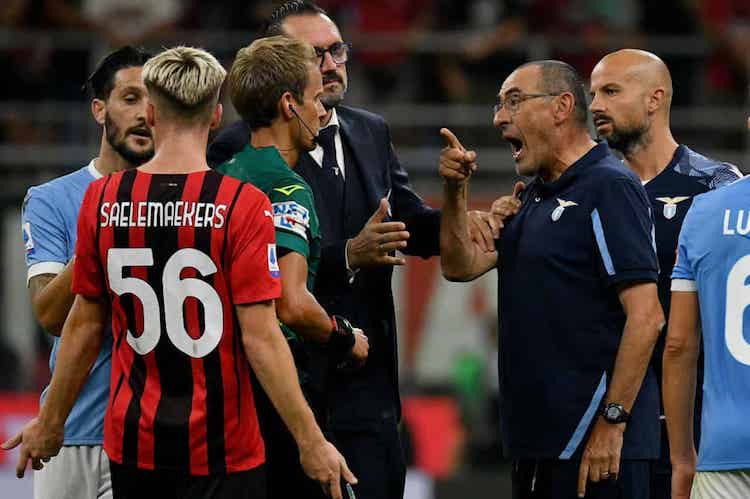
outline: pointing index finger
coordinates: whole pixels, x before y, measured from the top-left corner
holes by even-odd
[[[452,131],[447,128],[441,128],[440,133],[443,137],[446,146],[458,149],[464,151],[465,149],[459,140]]]

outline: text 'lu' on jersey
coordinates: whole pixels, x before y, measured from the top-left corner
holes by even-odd
[[[704,366],[703,399],[698,467],[699,471],[714,471],[750,468],[750,373],[750,179],[745,178],[728,186],[696,197],[685,219],[679,238],[677,262],[673,272],[672,291],[698,292],[704,353]]]
[[[105,448],[112,461],[145,469],[177,469],[197,475],[242,471],[261,465],[265,459],[255,411],[249,373],[234,306],[270,300],[280,296],[279,272],[275,256],[274,232],[269,199],[252,186],[212,171],[183,174],[151,174],[132,169],[97,181],[87,190],[79,217],[73,292],[89,297],[110,296],[113,337],[111,395],[105,419]]]

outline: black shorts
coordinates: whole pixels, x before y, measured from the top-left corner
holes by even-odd
[[[543,460],[522,460],[514,461],[512,471],[513,499],[577,499],[577,485],[580,460],[567,460],[545,459]],[[653,462],[648,460],[621,460],[620,473],[617,480],[603,480],[597,483],[587,482],[585,499],[650,499],[649,480]]]
[[[199,476],[171,470],[145,470],[110,462],[113,499],[266,499],[265,469],[263,465],[247,471],[217,475]]]

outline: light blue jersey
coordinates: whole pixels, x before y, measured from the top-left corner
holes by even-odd
[[[717,471],[750,468],[750,178],[746,177],[718,190],[697,196],[685,219],[679,238],[677,263],[673,271],[672,291],[698,291],[705,357],[701,435],[697,470],[702,471]]]
[[[78,213],[88,185],[102,175],[95,169],[93,159],[90,164],[74,172],[41,185],[30,188],[25,198],[22,213],[23,235],[26,249],[27,279],[43,274],[59,274],[73,256],[76,242]],[[109,398],[110,368],[112,341],[111,331],[108,327],[101,351],[79,396],[65,424],[64,445],[101,445],[103,440],[103,420]],[[49,362],[50,370],[54,371],[59,338],[55,338]],[[43,404],[46,388],[41,399]]]

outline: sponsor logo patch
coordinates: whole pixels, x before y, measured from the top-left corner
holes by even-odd
[[[31,232],[30,224],[31,223],[27,222],[22,225],[23,231],[23,235],[26,253],[29,255],[34,252],[34,243]]]
[[[578,204],[572,201],[562,200],[564,199],[557,198],[559,206],[554,209],[551,215],[552,222],[557,222],[560,218],[566,208],[574,206],[578,206]]]
[[[307,241],[307,230],[309,229],[310,219],[309,210],[295,201],[286,201],[288,202],[273,203],[273,216],[274,224],[277,229],[288,231],[298,235]]]
[[[280,277],[280,270],[277,257],[276,245],[272,243],[267,245],[268,259],[268,266],[270,274],[272,277],[276,278]]]
[[[679,196],[675,197],[660,197],[655,199],[664,203],[663,210],[663,215],[667,220],[674,218],[677,212],[677,204],[690,198],[690,196]]]
[[[304,190],[304,186],[297,184],[287,186],[283,187],[275,188],[273,190],[289,196],[298,190]]]

